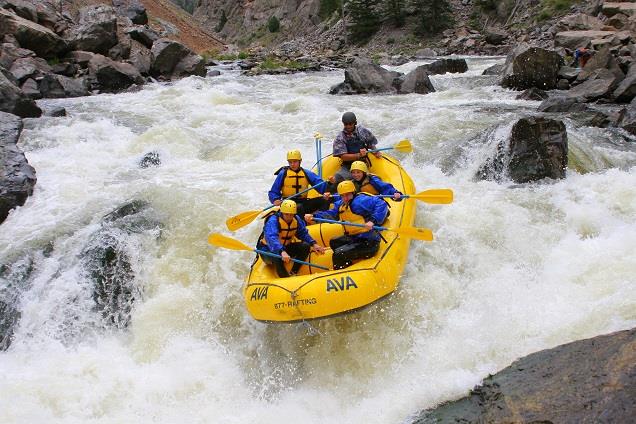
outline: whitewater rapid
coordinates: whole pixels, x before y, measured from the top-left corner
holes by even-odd
[[[245,77],[224,69],[218,78],[189,78],[170,84],[152,84],[135,93],[41,101],[47,107],[64,106],[69,117],[27,120],[20,144],[39,178],[33,195],[0,226],[0,264],[15,270],[10,278],[0,273],[2,290],[12,285],[19,317],[9,349],[0,353],[0,423],[280,423],[404,423],[419,410],[465,395],[473,386],[521,356],[570,341],[635,326],[636,315],[636,144],[618,130],[582,127],[566,118],[572,167],[563,181],[522,185],[474,180],[473,175],[516,119],[535,110],[538,102],[515,100],[517,93],[497,87],[495,78],[481,76],[482,71],[503,58],[468,58],[469,73],[431,77],[437,92],[426,95],[329,96],[328,88],[344,79],[342,70],[280,76]],[[315,163],[314,131],[324,134],[323,152],[329,152],[343,111],[354,110],[360,123],[373,131],[384,147],[408,137],[416,149],[411,155],[397,154],[419,190],[453,188],[456,200],[450,205],[418,204],[416,226],[432,228],[436,238],[432,243],[413,241],[400,287],[391,297],[360,312],[303,325],[268,325],[251,320],[244,307],[240,290],[254,254],[210,247],[205,240],[210,231],[226,233],[225,219],[240,212],[265,207],[274,171],[284,164],[285,151],[299,147],[306,167]],[[99,229],[104,216],[133,199],[147,202],[162,229],[136,234],[121,241],[133,261],[134,283],[141,293],[127,328],[108,327],[96,312],[82,262],[88,239]],[[262,228],[256,223],[230,235],[251,245]],[[162,164],[141,169],[139,160],[150,151],[158,154]],[[411,63],[391,69],[407,72],[421,63]]]

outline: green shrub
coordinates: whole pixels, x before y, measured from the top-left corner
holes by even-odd
[[[341,0],[321,0],[320,3],[319,16],[323,21],[331,17],[333,13],[337,10],[341,9],[342,5]]]
[[[238,59],[245,59],[249,56],[247,52],[243,51],[242,51],[237,55]]]
[[[269,32],[274,33],[279,31],[280,27],[280,23],[277,17],[275,16],[271,16],[268,21],[267,25]]]

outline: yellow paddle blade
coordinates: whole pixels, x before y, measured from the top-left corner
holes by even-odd
[[[403,139],[394,145],[393,148],[398,151],[406,153],[409,153],[413,151],[413,148],[410,141],[407,139]]]
[[[453,191],[450,189],[431,189],[413,195],[409,195],[409,198],[414,198],[418,200],[421,200],[427,203],[436,204],[448,204],[452,203],[453,199]]]
[[[250,251],[255,250],[238,240],[222,235],[218,233],[211,233],[208,237],[208,243],[212,245],[229,249],[236,250],[244,250]]]
[[[433,241],[433,234],[431,230],[426,228],[405,227],[403,228],[388,228],[388,230],[392,231],[404,236],[415,239],[427,241]]]
[[[252,211],[247,211],[231,217],[226,220],[226,224],[227,228],[231,231],[235,231],[247,225],[253,221],[263,210],[254,210]]]

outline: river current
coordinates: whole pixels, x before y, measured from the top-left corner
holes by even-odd
[[[15,294],[3,299],[20,313],[9,349],[0,353],[0,423],[406,423],[419,410],[463,396],[475,385],[521,356],[571,341],[635,326],[636,315],[636,143],[619,130],[584,127],[566,118],[571,163],[565,180],[521,185],[474,180],[474,174],[517,118],[534,112],[539,102],[515,100],[517,93],[497,86],[495,77],[480,76],[484,69],[504,58],[468,58],[469,72],[431,77],[437,92],[426,95],[394,95],[330,96],[327,91],[344,78],[341,70],[281,76],[245,77],[230,69],[213,78],[190,77],[171,84],[152,84],[135,93],[43,101],[44,106],[65,106],[69,116],[28,121],[19,143],[38,175],[34,194],[0,226],[0,263],[15,271],[1,275],[3,288]],[[353,110],[361,124],[372,130],[385,148],[407,137],[415,147],[412,154],[396,153],[420,191],[432,188],[453,188],[456,200],[450,205],[418,204],[416,225],[433,229],[434,242],[411,241],[409,260],[397,291],[391,297],[357,313],[303,324],[269,325],[251,320],[243,304],[241,286],[254,254],[211,247],[205,242],[208,232],[223,232],[252,246],[261,230],[258,221],[230,235],[224,225],[228,216],[267,206],[267,192],[289,149],[301,149],[306,167],[315,163],[314,131],[324,134],[323,153],[329,153],[343,112]],[[110,212],[131,200],[145,201],[162,229],[136,232],[118,241],[132,260],[133,285],[139,294],[127,327],[108,325],[95,310],[91,284],[84,270],[88,242]],[[139,167],[140,159],[152,151],[162,160],[159,166]],[[420,62],[392,68],[406,73]]]

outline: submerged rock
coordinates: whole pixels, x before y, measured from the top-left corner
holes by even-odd
[[[142,289],[136,283],[136,265],[140,251],[139,242],[135,236],[136,234],[147,233],[154,237],[159,237],[161,224],[148,204],[142,201],[133,201],[122,206],[104,217],[100,230],[93,234],[82,253],[82,262],[88,278],[93,281],[93,297],[97,310],[102,316],[106,324],[120,328],[124,328],[128,325],[134,304],[142,296]]]

